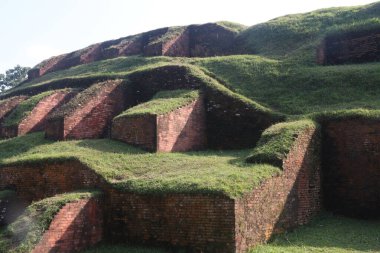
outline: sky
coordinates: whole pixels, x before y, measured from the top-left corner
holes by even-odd
[[[249,26],[269,20],[283,15],[306,12],[318,9],[332,7],[361,5],[376,2],[376,0],[227,0],[135,0],[6,0],[0,0],[0,30],[1,34],[0,41],[0,74],[17,65],[32,67],[43,60],[52,56],[73,51],[95,43],[118,38],[167,26],[198,24],[225,20],[239,23]]]

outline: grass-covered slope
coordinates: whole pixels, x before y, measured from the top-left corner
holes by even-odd
[[[245,30],[239,35],[241,51],[249,52],[279,59],[287,58],[302,63],[313,63],[315,59],[315,49],[325,35],[347,31],[363,29],[370,26],[375,26],[380,27],[380,21],[379,17],[380,9],[380,3],[378,2],[364,6],[331,8],[300,14],[283,16],[258,25],[255,25]]]
[[[189,104],[195,100],[199,97],[199,91],[195,90],[172,90],[168,91],[163,91],[159,92],[149,101],[145,103],[140,104],[125,111],[120,114],[115,118],[120,118],[122,117],[136,115],[161,115],[172,111],[181,107]]]
[[[19,253],[29,253],[37,245],[43,234],[49,227],[54,217],[65,204],[98,195],[101,193],[96,191],[88,192],[84,191],[82,192],[77,192],[62,194],[33,203],[29,206],[27,208],[21,216],[17,218],[14,222],[4,228],[0,232],[0,252]]]
[[[245,159],[250,150],[222,151],[209,151],[182,153],[149,153],[117,141],[107,139],[58,142],[53,142],[45,140],[41,132],[7,140],[0,141],[0,165],[31,163],[43,163],[50,160],[57,161],[76,159],[88,166],[116,187],[125,190],[138,193],[160,194],[165,193],[194,193],[221,194],[232,197],[237,197],[252,190],[267,178],[280,173],[280,169],[269,165],[246,164]]]

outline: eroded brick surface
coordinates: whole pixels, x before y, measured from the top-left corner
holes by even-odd
[[[342,120],[329,122],[324,125],[323,152],[323,175],[324,195],[327,208],[335,212],[355,217],[368,218],[376,218],[380,217],[380,193],[379,195],[380,184],[380,121],[357,119],[355,120]]]
[[[84,199],[66,204],[55,216],[50,225],[48,230],[45,231],[40,241],[32,251],[32,253],[47,253],[51,252],[62,253],[67,253],[78,252],[86,248],[94,245],[101,241],[103,236],[103,214],[99,200],[93,198],[88,199]]]

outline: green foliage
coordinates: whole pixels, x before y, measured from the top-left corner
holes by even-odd
[[[13,222],[0,232],[0,252],[21,253],[25,253],[29,252],[37,245],[43,234],[49,227],[51,222],[60,209],[66,204],[81,199],[89,198],[100,194],[101,193],[96,191],[88,192],[83,191],[79,192],[68,193],[59,195],[36,202],[35,202],[28,206],[24,213]]]
[[[199,97],[199,91],[185,90],[171,90],[169,91],[163,91],[159,92],[149,101],[145,103],[140,104],[125,111],[116,117],[115,119],[127,116],[138,115],[161,115],[172,111],[181,107],[189,104],[195,100]]]
[[[247,159],[248,162],[257,163],[268,163],[277,166],[282,167],[282,161],[286,156],[290,150],[295,140],[300,133],[306,129],[316,128],[316,124],[310,120],[301,120],[299,121],[279,123],[272,126],[265,130],[262,135],[257,145],[254,149],[252,153]]]
[[[207,151],[180,153],[149,153],[120,142],[107,139],[54,142],[45,140],[42,133],[36,133],[7,140],[0,141],[0,165],[11,164],[38,163],[76,159],[88,166],[117,188],[131,192],[153,194],[178,193],[193,193],[220,194],[232,197],[239,197],[244,193],[252,190],[267,178],[280,173],[280,169],[269,165],[249,164],[244,161],[250,150],[218,151]]]
[[[334,253],[380,252],[380,245],[379,241],[380,235],[380,221],[375,221],[357,220],[336,216],[329,214],[323,214],[310,223],[291,232],[276,236],[266,245],[259,246],[248,252],[253,253],[303,253],[307,252]]]
[[[22,82],[27,79],[27,74],[30,69],[29,67],[22,67],[18,65],[13,68],[6,71],[5,76],[4,74],[0,74],[0,93],[8,89],[16,86]]]
[[[27,117],[38,103],[44,98],[57,91],[47,91],[31,97],[28,99],[20,103],[15,110],[12,111],[10,115],[6,118],[3,124],[5,126],[14,126],[19,124],[23,119]]]

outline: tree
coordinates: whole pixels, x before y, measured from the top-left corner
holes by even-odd
[[[0,74],[0,92],[2,92],[6,90],[16,86],[22,82],[27,79],[27,72],[31,69],[28,67],[22,67],[18,65],[13,68],[6,71],[5,76],[4,74]]]

